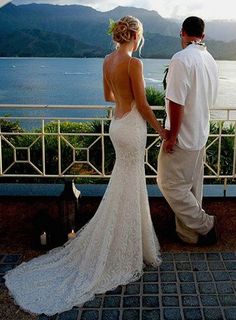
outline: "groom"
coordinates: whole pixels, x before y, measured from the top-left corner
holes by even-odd
[[[167,116],[166,127],[168,131],[168,139],[163,141],[158,159],[158,184],[161,191],[175,214],[176,228],[177,235],[182,241],[193,244],[211,245],[217,242],[216,225],[216,217],[208,215],[202,208],[203,171],[203,165],[204,147],[207,141],[209,130],[209,108],[213,106],[216,100],[218,81],[218,72],[216,62],[207,50],[206,46],[202,41],[204,37],[204,21],[200,18],[191,15],[183,22],[180,34],[182,47],[183,49],[173,56],[170,63],[167,77],[166,100]]]

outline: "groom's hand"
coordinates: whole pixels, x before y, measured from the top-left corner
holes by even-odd
[[[175,138],[171,138],[171,136],[169,139],[165,140],[164,139],[163,148],[166,153],[173,153],[174,151],[174,147],[176,143],[176,139]]]
[[[162,131],[162,135],[161,136],[163,140],[168,140],[170,137],[170,131],[167,129],[163,129]]]

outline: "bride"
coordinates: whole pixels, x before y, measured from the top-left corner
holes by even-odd
[[[110,136],[116,152],[116,162],[106,192],[96,213],[87,225],[77,232],[76,238],[68,242],[63,246],[50,251],[46,254],[23,263],[5,275],[5,283],[15,300],[23,309],[32,313],[51,315],[69,310],[74,306],[80,306],[85,302],[94,298],[95,294],[99,294],[139,279],[142,274],[143,263],[159,266],[161,262],[158,241],[151,220],[145,179],[144,164],[144,154],[146,142],[146,120],[164,139],[165,133],[148,104],[146,100],[143,77],[142,64],[140,60],[132,57],[132,53],[137,50],[143,44],[143,30],[141,22],[135,17],[127,16],[113,23],[110,28],[113,38],[117,45],[116,50],[105,58],[103,67],[105,100],[115,102],[114,115],[110,125]]]

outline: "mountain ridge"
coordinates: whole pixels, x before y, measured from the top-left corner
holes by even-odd
[[[145,34],[145,45],[143,51],[143,57],[150,58],[169,58],[177,51],[181,49],[180,45],[179,36],[180,23],[162,17],[157,11],[140,8],[119,6],[109,11],[101,12],[89,6],[73,5],[31,4],[17,5],[10,3],[0,9],[0,56],[22,56],[23,52],[28,56],[37,56],[37,48],[41,42],[40,54],[47,56],[69,56],[69,51],[73,57],[75,56],[81,57],[84,56],[103,56],[112,50],[112,44],[111,37],[107,35],[108,22],[109,18],[116,20],[122,16],[127,15],[132,15],[136,16],[143,22]],[[216,40],[218,24],[215,21],[212,25],[207,23],[207,28],[211,31],[206,39],[207,45],[213,55],[216,59],[231,60],[236,60],[236,42],[235,38],[236,30],[236,23],[224,22],[229,31],[229,26],[232,33],[227,33],[222,25],[219,25],[223,39],[229,42],[222,42],[222,39]],[[47,41],[48,36],[48,43],[54,50],[48,50]],[[22,40],[25,45],[25,50],[22,50],[21,46]],[[14,46],[14,50],[10,49]]]

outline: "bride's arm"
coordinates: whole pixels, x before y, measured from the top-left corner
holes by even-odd
[[[104,96],[105,100],[109,102],[115,102],[115,99],[114,94],[111,88],[110,87],[108,82],[106,78],[106,59],[103,64],[103,82]]]
[[[155,115],[148,103],[146,98],[146,94],[144,85],[143,72],[143,66],[142,62],[138,59],[133,57],[130,66],[130,75],[133,93],[135,99],[136,105],[140,113],[145,120],[152,126],[154,130],[160,134],[162,138],[166,138],[166,134],[165,131],[158,120],[157,120]]]

